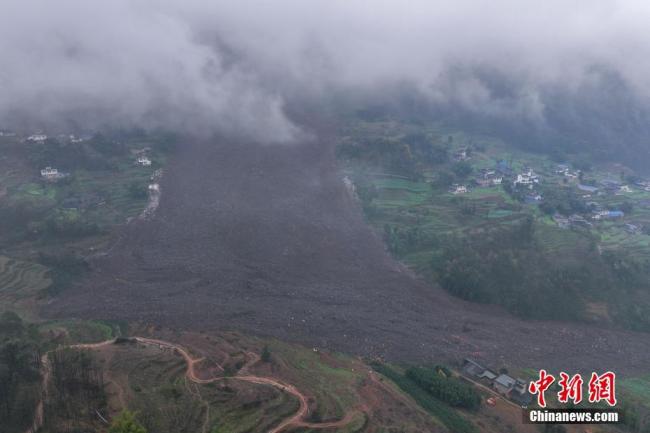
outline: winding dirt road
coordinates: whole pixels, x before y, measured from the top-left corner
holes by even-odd
[[[294,386],[273,378],[257,376],[248,374],[228,377],[215,377],[204,379],[199,377],[195,366],[206,358],[193,358],[187,350],[181,346],[174,343],[156,339],[141,337],[131,337],[130,340],[146,345],[152,345],[162,348],[170,349],[182,356],[186,364],[186,378],[195,384],[206,384],[229,379],[264,385],[268,385],[290,394],[297,398],[299,402],[299,408],[297,412],[274,427],[267,433],[278,433],[290,426],[297,426],[318,429],[342,427],[350,423],[360,411],[356,410],[350,411],[341,419],[337,421],[317,423],[308,422],[303,420],[309,415],[309,409],[307,397]],[[43,398],[38,402],[33,424],[25,433],[33,433],[42,427],[44,419],[44,402],[47,395],[47,384],[51,375],[51,369],[48,358],[49,353],[67,348],[72,349],[97,349],[116,343],[116,338],[96,343],[86,343],[60,347],[44,354],[41,359],[42,370]],[[259,360],[259,356],[252,353],[252,361],[246,364],[240,371],[247,371],[250,366]],[[217,368],[224,372],[224,368],[217,364]]]
[[[332,428],[343,427],[353,420],[358,412],[354,411],[349,412],[340,420],[331,422],[313,423],[303,421],[309,414],[309,409],[307,397],[294,386],[273,378],[250,375],[238,375],[230,377],[215,377],[207,379],[203,379],[198,376],[196,372],[196,365],[206,358],[193,358],[186,349],[176,344],[160,340],[141,337],[134,337],[135,340],[142,344],[149,344],[169,348],[180,354],[184,359],[187,365],[186,376],[190,381],[200,384],[206,384],[227,379],[239,380],[257,384],[272,386],[297,398],[299,402],[299,409],[295,414],[281,422],[280,424],[269,431],[269,433],[278,433],[290,426],[297,426],[317,429],[322,428]],[[260,358],[255,354],[253,354],[252,362],[245,365],[240,371],[245,371]],[[222,371],[225,370],[217,364],[218,368]],[[105,342],[99,344],[105,344]]]

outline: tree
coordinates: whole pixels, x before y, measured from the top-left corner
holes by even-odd
[[[271,361],[271,354],[269,349],[268,346],[264,346],[261,355],[261,361],[267,363]]]
[[[136,421],[135,417],[135,413],[127,410],[124,410],[113,420],[109,429],[109,433],[147,433],[147,430],[140,424]]]
[[[472,173],[473,169],[472,165],[465,161],[460,161],[456,163],[452,166],[452,170],[457,177],[461,179],[463,179],[467,177]]]

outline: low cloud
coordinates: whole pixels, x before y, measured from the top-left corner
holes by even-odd
[[[399,1],[395,0],[293,0],[228,2],[221,0],[114,0],[107,2],[80,0],[6,0],[0,19],[0,126],[55,127],[74,125],[85,127],[120,126],[161,127],[204,134],[222,132],[264,141],[289,141],[300,132],[284,113],[287,100],[318,100],[334,93],[378,94],[390,87],[406,83],[434,103],[456,105],[493,116],[522,116],[531,121],[544,123],[548,93],[579,94],[586,88],[602,86],[602,70],[620,80],[639,104],[646,106],[650,96],[650,40],[646,30],[650,17],[650,5],[642,1],[576,0],[525,2],[514,0]]]

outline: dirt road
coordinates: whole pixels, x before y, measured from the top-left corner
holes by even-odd
[[[238,380],[258,384],[272,386],[297,398],[299,402],[299,409],[294,415],[284,420],[277,426],[268,432],[271,433],[278,433],[290,426],[300,426],[318,429],[325,428],[332,428],[346,426],[354,417],[359,411],[350,411],[345,417],[338,421],[319,423],[311,423],[303,421],[309,414],[308,398],[294,386],[283,382],[277,379],[269,377],[263,377],[247,374],[242,375],[238,374],[230,377],[215,377],[207,379],[202,379],[197,375],[196,364],[204,360],[204,358],[193,358],[186,349],[176,344],[161,340],[141,337],[133,337],[138,343],[154,345],[171,349],[182,356],[187,365],[186,376],[190,381],[200,384],[206,384],[229,379]],[[252,364],[249,361],[239,372],[248,370]],[[96,347],[108,344],[112,344],[113,340],[107,342],[99,343]],[[253,354],[252,360],[254,362],[260,358],[257,354]],[[217,365],[218,369],[223,370],[221,366]]]
[[[314,423],[303,421],[309,414],[308,398],[294,386],[271,377],[264,377],[247,374],[224,377],[215,377],[207,379],[200,378],[196,370],[196,364],[200,363],[205,358],[193,358],[185,348],[177,344],[161,340],[142,337],[132,337],[132,339],[142,344],[155,346],[172,350],[182,356],[186,364],[186,378],[192,382],[199,384],[206,384],[226,380],[238,380],[261,385],[268,385],[292,395],[299,400],[299,408],[295,414],[283,420],[275,427],[271,429],[268,433],[278,433],[290,426],[298,426],[316,429],[343,427],[353,420],[360,411],[356,410],[351,411],[343,418],[337,421],[318,423]],[[50,351],[42,356],[41,360],[42,368],[42,386],[44,398],[38,402],[33,425],[26,433],[34,433],[43,425],[44,401],[47,395],[47,387],[51,373],[48,358]],[[68,346],[55,349],[60,350],[65,348],[76,349],[96,349],[115,344],[115,338],[101,342]],[[247,363],[245,367],[249,368],[251,364]],[[255,354],[254,360],[260,358]],[[222,371],[222,366],[216,366]]]

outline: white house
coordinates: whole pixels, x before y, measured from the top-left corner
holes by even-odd
[[[72,143],[80,143],[85,141],[85,139],[81,137],[78,137],[72,134],[71,133],[68,137],[69,141]]]
[[[148,158],[145,156],[139,156],[136,161],[138,165],[143,166],[150,166],[152,165],[152,161]]]
[[[57,168],[47,167],[40,171],[42,178],[49,180],[56,179],[60,177],[60,175]]]
[[[450,190],[451,193],[454,194],[463,194],[468,192],[467,186],[463,185],[454,184]]]
[[[26,138],[27,141],[38,142],[43,142],[48,139],[47,135],[43,134],[33,134]]]
[[[526,186],[532,190],[533,184],[539,183],[539,178],[530,168],[522,173],[518,174],[514,182],[515,185],[522,185]]]

